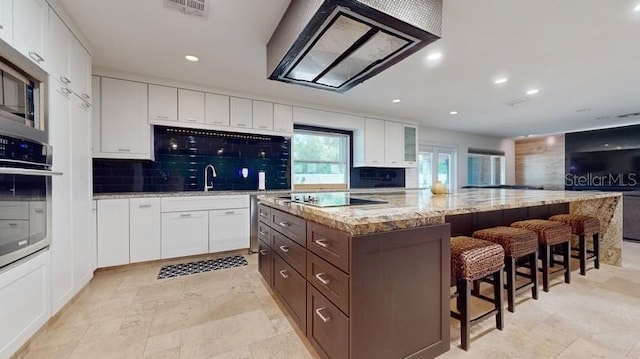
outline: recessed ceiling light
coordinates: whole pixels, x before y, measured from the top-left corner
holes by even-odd
[[[198,62],[199,60],[199,58],[193,55],[187,55],[186,54],[185,59],[191,62]]]
[[[427,59],[433,61],[437,60],[442,58],[442,53],[438,53],[440,52],[436,53],[433,53],[427,56]]]
[[[528,95],[533,95],[539,93],[539,90],[537,89],[533,89],[529,90],[525,93]]]
[[[640,12],[640,4],[639,4],[635,6],[634,11],[639,12]]]
[[[495,84],[503,84],[507,82],[508,82],[508,78],[499,78],[494,81]]]
[[[457,115],[458,113],[458,111],[450,111],[449,114],[452,115]]]
[[[395,103],[399,103],[403,101],[400,99],[393,99],[392,102]]]

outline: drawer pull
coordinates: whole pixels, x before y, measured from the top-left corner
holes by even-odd
[[[41,57],[38,53],[34,52],[29,52],[29,57],[35,61],[35,62],[39,63],[44,62],[44,58]]]
[[[289,248],[286,246],[281,246],[279,247],[282,252],[287,253],[289,252]]]
[[[268,234],[266,232],[260,231],[259,232],[260,235],[267,236]]]
[[[131,149],[121,148],[120,149],[119,147],[118,152],[131,152]]]
[[[185,214],[181,214],[180,217],[182,218],[186,218],[191,217],[191,214],[187,214],[189,213]]]
[[[279,222],[278,224],[283,227],[289,227],[291,224],[288,222]]]
[[[19,225],[16,223],[9,223],[9,225],[8,223],[9,227],[16,227]]]
[[[44,213],[44,210],[42,209],[35,209],[34,212],[38,214]]]
[[[67,77],[63,76],[61,76],[60,79],[61,82],[67,85],[71,84],[71,82]]]
[[[141,209],[146,208],[151,208],[151,204],[145,204],[143,205],[139,205],[140,210]]]
[[[259,253],[264,256],[265,255],[267,255],[267,251],[263,249],[261,249],[260,248]]]
[[[290,276],[289,275],[287,270],[283,270],[279,271],[280,275],[284,278],[286,279]]]
[[[329,244],[327,243],[327,239],[324,238],[320,239],[314,240],[314,244],[315,243],[321,247],[326,248],[328,248]]]
[[[323,276],[326,274],[324,273],[318,273],[314,275],[316,279],[318,279],[323,285],[327,285],[331,282],[329,281],[331,280],[323,278]]]
[[[322,321],[326,323],[330,321],[332,319],[330,316],[326,316],[323,314],[321,313],[325,310],[324,306],[323,308],[319,308],[315,310],[315,312]]]
[[[18,246],[20,247],[24,246],[28,244],[28,240],[23,240],[18,242]]]
[[[226,210],[225,215],[231,215],[235,214],[235,211],[227,211]]]
[[[265,212],[261,212],[258,214],[262,217],[267,217],[267,214]]]

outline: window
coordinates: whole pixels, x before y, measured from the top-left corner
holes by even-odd
[[[468,158],[468,185],[504,185],[506,180],[505,157],[504,152],[484,150],[469,149]]]
[[[349,158],[349,150],[350,136],[346,134],[295,129],[292,149],[293,167],[293,184],[295,189],[310,189],[329,188],[344,189],[348,188]]]
[[[420,188],[430,188],[435,181],[441,181],[450,191],[456,187],[454,174],[455,164],[455,148],[449,147],[439,147],[435,146],[421,145],[418,158],[418,179]]]

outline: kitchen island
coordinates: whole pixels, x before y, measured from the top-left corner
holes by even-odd
[[[622,197],[620,193],[487,189],[470,189],[447,195],[433,195],[427,190],[406,190],[382,193],[355,193],[351,196],[363,200],[386,202],[354,206],[321,207],[318,203],[303,204],[292,202],[290,197],[260,196],[260,271],[271,288],[282,300],[295,321],[321,356],[328,358],[427,358],[437,356],[449,349],[449,292],[450,276],[449,235],[466,234],[487,224],[505,224],[506,219],[544,218],[550,215],[565,212],[596,216],[601,221],[601,262],[620,266],[622,237]]]

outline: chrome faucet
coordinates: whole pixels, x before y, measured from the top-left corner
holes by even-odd
[[[210,164],[205,167],[204,172],[204,191],[206,192],[210,190],[213,190],[213,182],[210,186],[209,183],[208,176],[209,168],[211,168],[212,176],[217,178],[217,174],[215,169],[213,165],[211,164]]]

